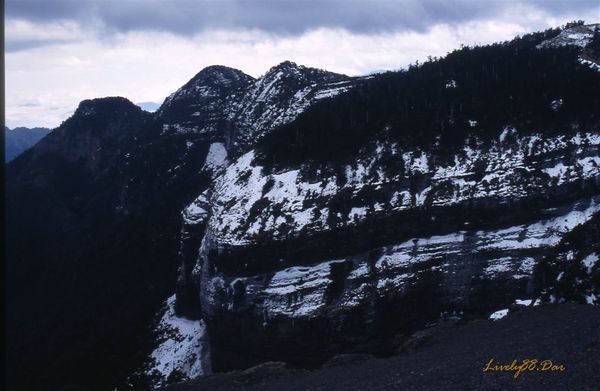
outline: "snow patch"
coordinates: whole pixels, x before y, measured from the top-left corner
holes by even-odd
[[[457,84],[455,80],[451,79],[447,81],[445,85],[445,88],[450,89],[456,88],[457,86]]]
[[[204,193],[199,196],[189,205],[182,211],[182,216],[185,224],[191,225],[194,224],[199,224],[205,221],[208,215],[206,208],[208,208],[208,201]]]
[[[227,166],[228,162],[227,157],[228,156],[227,151],[223,143],[212,143],[209,148],[209,150],[204,164],[202,170],[208,171],[212,173],[213,178],[217,175],[220,170]]]
[[[516,129],[510,126],[506,127],[505,127],[499,137],[499,141],[502,143],[504,143],[508,136],[516,133]]]
[[[594,253],[592,253],[583,259],[582,261],[583,267],[584,265],[588,274],[591,273],[594,266],[598,260],[599,258],[598,254]]]
[[[495,321],[503,318],[508,315],[508,309],[502,309],[491,314],[489,318],[490,320],[494,320]]]
[[[192,379],[205,374],[202,362],[203,349],[205,334],[205,323],[201,320],[191,320],[175,316],[174,307],[176,298],[174,294],[166,300],[166,308],[155,331],[159,334],[158,345],[150,355],[150,365],[143,371],[153,379],[153,387],[157,388],[165,385],[168,378],[175,370],[181,380]]]
[[[532,300],[530,299],[516,299],[515,304],[520,305],[526,306],[530,306],[532,302]]]
[[[597,63],[583,58],[579,57],[579,62],[583,65],[585,65],[596,71],[600,71],[600,64]]]
[[[550,104],[550,106],[553,111],[557,111],[562,107],[563,103],[563,99],[561,98],[553,100]]]
[[[494,275],[500,273],[508,272],[512,270],[513,261],[513,257],[503,257],[503,258],[491,260],[490,259],[489,264],[484,270],[484,274],[489,275]]]

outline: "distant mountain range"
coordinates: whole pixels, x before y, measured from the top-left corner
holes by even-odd
[[[12,129],[5,127],[5,162],[9,162],[22,153],[34,145],[51,131],[51,129],[40,127],[31,128],[19,127]]]

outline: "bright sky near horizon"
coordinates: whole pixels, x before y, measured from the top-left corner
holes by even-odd
[[[135,102],[160,102],[206,66],[217,64],[230,66],[257,77],[284,60],[350,75],[359,75],[381,70],[398,69],[431,56],[441,56],[461,45],[485,44],[510,39],[516,35],[562,25],[569,21],[582,19],[589,23],[600,22],[600,0],[454,0],[369,0],[289,0],[285,1],[265,0],[120,0],[6,0],[5,23],[6,126],[57,126],[70,116],[81,100],[105,96],[123,96]]]

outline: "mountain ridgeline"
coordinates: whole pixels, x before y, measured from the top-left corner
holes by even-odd
[[[596,130],[599,97],[587,94],[597,87],[598,80],[592,68],[580,65],[584,72],[573,72],[574,61],[581,52],[581,47],[568,45],[542,50],[535,49],[540,41],[556,31],[527,35],[518,40],[481,47],[465,47],[449,54],[441,60],[434,60],[412,66],[404,71],[381,74],[336,99],[322,102],[271,135],[259,148],[269,150],[268,156],[276,164],[297,164],[313,159],[345,162],[366,143],[381,137],[413,147],[426,148],[437,154],[448,155],[460,148],[467,137],[475,136],[486,142],[497,137],[507,125],[517,126],[521,134],[542,133],[550,135],[570,130],[585,129]],[[553,109],[551,102],[562,98],[560,110]],[[476,125],[470,127],[469,120],[476,120]]]
[[[467,47],[401,71],[353,78],[284,61],[257,79],[224,65],[205,68],[167,99],[155,113],[147,113],[122,97],[84,100],[71,118],[7,166],[6,274],[8,377],[10,390],[67,389],[143,389],[216,371],[244,368],[266,361],[282,361],[301,366],[316,366],[338,353],[392,354],[397,340],[443,317],[479,318],[526,298],[543,302],[572,300],[596,304],[600,293],[597,238],[600,182],[600,36],[596,26],[577,25],[528,35],[484,47]]]
[[[37,127],[35,128],[29,128],[19,127],[12,129],[5,127],[4,138],[5,136],[5,162],[9,162],[22,153],[31,147],[50,132],[50,129]]]

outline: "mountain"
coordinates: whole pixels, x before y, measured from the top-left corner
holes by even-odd
[[[313,68],[309,68],[287,61],[272,68],[264,75],[256,80],[240,71],[222,66],[212,66],[204,69],[177,91],[167,98],[159,110],[159,116],[164,121],[163,132],[200,133],[221,138],[229,151],[237,153],[246,149],[271,130],[294,120],[298,115],[317,102],[344,92],[362,80]]]
[[[20,127],[12,129],[5,127],[5,162],[9,162],[26,150],[30,148],[51,131],[50,129],[41,127],[30,128]]]
[[[149,113],[123,98],[113,97],[82,101],[74,115],[35,146],[7,165],[7,268],[7,343],[10,389],[143,389],[214,372],[245,368],[270,360],[313,368],[339,353],[391,354],[396,341],[444,318],[478,319],[507,308],[518,299],[545,303],[568,300],[596,303],[600,288],[597,282],[597,224],[600,196],[600,112],[599,33],[589,28],[587,45],[549,44],[567,30],[553,29],[493,45],[457,50],[446,57],[401,71],[353,78],[284,61],[257,79],[224,65],[205,68],[165,100],[157,112]]]
[[[600,176],[600,101],[594,91],[600,87],[599,73],[581,59],[582,51],[574,45],[543,45],[557,33],[550,31],[495,45],[457,50],[443,59],[404,71],[374,77],[335,99],[316,104],[292,122],[274,131],[226,167],[209,190],[201,194],[190,209],[203,210],[192,223],[184,222],[182,239],[183,259],[178,297],[200,296],[200,317],[205,324],[210,346],[210,364],[213,372],[244,368],[266,361],[282,361],[302,366],[316,366],[338,352],[389,354],[395,337],[418,330],[446,313],[466,318],[486,316],[520,298],[537,298],[536,274],[566,234],[597,217]],[[599,288],[592,282],[597,256],[592,246],[575,259],[591,266],[580,277],[590,281],[579,297],[593,303]],[[185,230],[205,225],[203,240]],[[554,301],[560,297],[546,294],[543,300]],[[583,53],[597,59],[599,52]]]
[[[291,99],[288,95],[307,84],[293,71],[284,81],[272,84],[262,83],[270,74],[256,80],[229,68],[214,66],[202,71],[166,100],[156,114],[148,113],[124,98],[114,97],[82,101],[73,115],[38,144],[7,165],[6,178],[7,223],[10,227],[7,233],[7,290],[14,299],[7,303],[7,311],[11,316],[7,324],[8,352],[11,362],[9,380],[14,389],[57,389],[64,385],[82,387],[95,378],[93,390],[111,388],[140,365],[150,345],[151,337],[149,328],[164,299],[175,290],[179,257],[180,211],[211,184],[216,171],[226,164],[231,150],[225,149],[235,126],[233,108],[225,102],[237,102],[245,97],[234,95],[244,89],[256,95],[255,110],[251,110],[253,99],[244,99],[244,108],[259,114],[264,96],[271,96],[271,102],[280,113],[293,111],[287,107],[293,104],[295,114],[310,106],[311,97]],[[322,70],[314,82],[316,90],[327,73]],[[193,114],[203,109],[201,117]],[[279,93],[283,98],[276,102]]]

